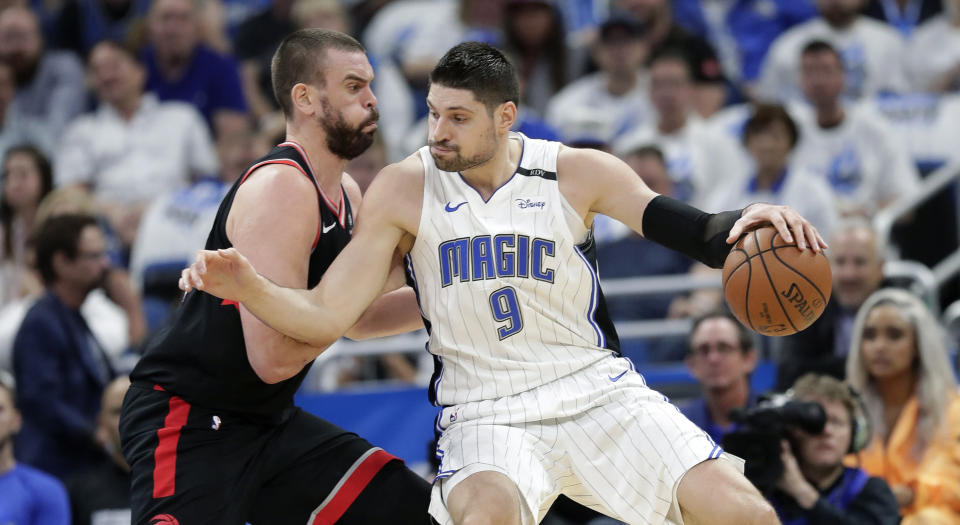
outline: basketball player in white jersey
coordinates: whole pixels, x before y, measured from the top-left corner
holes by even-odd
[[[769,222],[802,249],[820,250],[827,247],[811,224],[789,208],[762,204],[712,215],[652,192],[628,166],[609,154],[524,137],[509,131],[516,117],[517,81],[514,69],[499,51],[485,44],[463,43],[450,50],[433,70],[429,92],[429,146],[380,172],[364,198],[353,240],[312,291],[278,288],[263,277],[236,250],[204,251],[182,275],[181,286],[243,303],[257,317],[296,340],[323,347],[341,337],[382,289],[395,254],[404,255],[410,284],[414,284],[437,367],[431,386],[431,400],[442,408],[436,423],[442,467],[434,484],[430,512],[442,524],[529,524],[539,520],[560,492],[603,513],[632,524],[777,524],[773,510],[714,442],[653,390],[619,353],[617,337],[606,311],[599,286],[590,227],[595,213],[611,216],[651,239],[717,267],[723,264],[731,242],[746,230]]]

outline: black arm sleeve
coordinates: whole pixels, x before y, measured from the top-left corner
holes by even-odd
[[[732,247],[726,240],[730,230],[741,215],[743,210],[729,211],[713,214],[709,214],[673,198],[659,195],[650,202],[644,212],[642,222],[643,236],[664,246],[689,256],[713,268],[721,268]]]
[[[889,487],[882,479],[874,477],[868,480],[861,491],[853,500],[846,509],[840,509],[830,504],[823,498],[818,499],[815,505],[806,514],[809,525],[895,525],[900,523],[899,507],[893,494]]]

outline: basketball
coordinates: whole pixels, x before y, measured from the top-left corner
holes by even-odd
[[[787,243],[772,225],[745,233],[734,246],[725,261],[722,274],[724,296],[733,313],[745,326],[762,335],[777,336],[789,335],[805,329],[821,315],[830,297],[832,285],[831,271],[826,255],[809,250],[799,250],[794,243]]]

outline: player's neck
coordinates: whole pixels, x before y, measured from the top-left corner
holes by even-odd
[[[342,178],[342,174],[348,161],[333,154],[326,145],[326,135],[321,131],[300,129],[288,124],[286,134],[286,141],[298,143],[308,156],[307,161],[314,171],[314,175],[327,197],[337,204],[339,199],[339,189]]]
[[[746,406],[749,398],[749,387],[745,378],[727,387],[707,389],[704,393],[707,406],[712,420],[717,424],[724,426],[730,424],[729,413],[733,408],[741,408]]]
[[[489,199],[497,189],[513,176],[521,159],[523,145],[520,141],[507,139],[500,140],[497,151],[491,159],[478,166],[460,172],[466,182],[480,193],[485,200]]]

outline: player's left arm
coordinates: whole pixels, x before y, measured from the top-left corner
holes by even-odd
[[[721,268],[732,245],[744,232],[766,224],[772,224],[788,242],[796,241],[801,250],[810,247],[816,252],[827,246],[812,225],[791,208],[761,203],[755,203],[742,210],[708,213],[667,196],[655,194],[627,164],[610,154],[596,150],[562,147],[558,157],[558,180],[561,192],[577,212],[589,222],[594,214],[600,213],[618,220],[646,238],[687,255],[714,268]]]
[[[391,270],[382,295],[369,306],[360,318],[343,336],[356,340],[360,340],[399,334],[423,328],[423,324],[415,294],[412,288],[405,286],[405,276],[400,255],[395,253]],[[343,188],[351,204],[355,216],[361,205],[362,195],[359,185],[346,172],[342,179]]]

